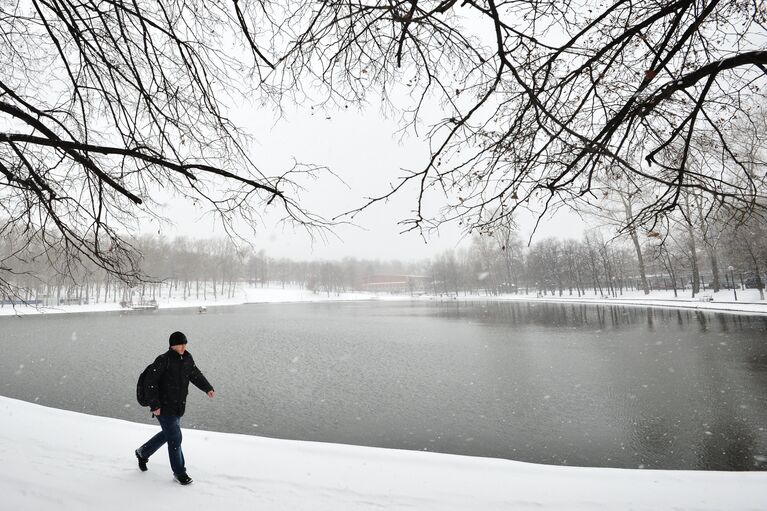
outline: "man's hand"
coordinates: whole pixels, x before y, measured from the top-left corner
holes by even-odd
[[[159,408],[156,409],[151,411],[152,415],[156,416],[160,416],[161,409]]]
[[[216,391],[212,390],[208,392],[207,393],[208,397],[211,398],[211,399],[215,397],[215,392]]]

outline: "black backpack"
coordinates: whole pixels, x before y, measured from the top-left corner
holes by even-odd
[[[153,363],[147,366],[142,372],[139,376],[137,383],[136,394],[137,400],[140,406],[145,407],[150,406],[147,395],[147,390],[146,377],[153,365]],[[165,357],[166,361],[166,370],[169,364],[169,361],[167,357]]]

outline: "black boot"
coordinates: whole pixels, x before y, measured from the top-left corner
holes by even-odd
[[[138,449],[135,451],[135,455],[138,461],[138,464],[139,468],[142,472],[148,470],[147,466],[148,458],[145,458],[140,455]]]
[[[179,484],[184,485],[188,485],[192,483],[194,481],[186,474],[188,473],[181,473],[179,474],[174,474],[174,480],[176,480]]]

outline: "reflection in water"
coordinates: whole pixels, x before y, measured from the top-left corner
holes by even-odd
[[[513,371],[513,393],[507,397],[517,413],[551,433],[545,440],[546,451],[554,450],[547,459],[553,463],[601,464],[623,459],[617,466],[743,470],[766,470],[764,454],[767,440],[764,429],[767,412],[767,350],[762,340],[767,329],[767,318],[705,313],[694,310],[625,307],[614,305],[591,307],[574,304],[481,302],[443,305],[437,316],[454,320],[478,320],[485,324],[510,326],[507,342],[515,342],[515,360],[498,359],[496,351],[491,354],[498,372]],[[539,340],[550,338],[552,345],[525,342],[527,330],[535,330]],[[587,455],[562,455],[586,445]],[[544,407],[531,388],[540,389],[546,400]]]
[[[721,314],[719,314],[715,316],[717,319],[720,330],[725,334],[729,332],[728,322],[726,320],[727,315]]]
[[[147,313],[72,315],[0,320],[0,394],[68,409],[144,422],[148,416],[133,405],[135,378],[149,359],[164,349],[167,332],[182,328],[192,340],[189,349],[221,395],[212,405],[193,392],[185,424],[190,427],[259,435],[507,458],[533,462],[575,465],[682,469],[767,470],[767,318],[719,314],[690,310],[565,303],[498,302],[411,302],[397,303],[290,304],[211,308],[205,316],[182,310]],[[122,347],[119,358],[105,352],[106,345]]]
[[[703,312],[699,311],[695,312],[696,319],[697,319],[700,326],[700,331],[702,332],[706,332],[707,330],[707,323],[706,316]]]
[[[648,331],[652,331],[656,320],[666,326],[674,322],[683,330],[687,330],[696,322],[698,332],[708,332],[710,321],[716,320],[719,330],[726,334],[731,327],[738,331],[747,328],[767,329],[767,317],[718,314],[696,310],[674,308],[669,309],[646,307],[633,307],[621,305],[591,305],[559,303],[536,303],[517,301],[505,302],[501,301],[457,302],[443,302],[432,316],[454,320],[481,320],[494,323],[503,323],[511,325],[529,324],[553,327],[567,327],[591,325],[619,329],[625,326],[635,326],[644,322]]]

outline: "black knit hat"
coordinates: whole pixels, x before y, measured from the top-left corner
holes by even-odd
[[[171,334],[169,338],[169,346],[179,345],[183,344],[187,344],[187,340],[186,335],[179,331],[176,331]]]

